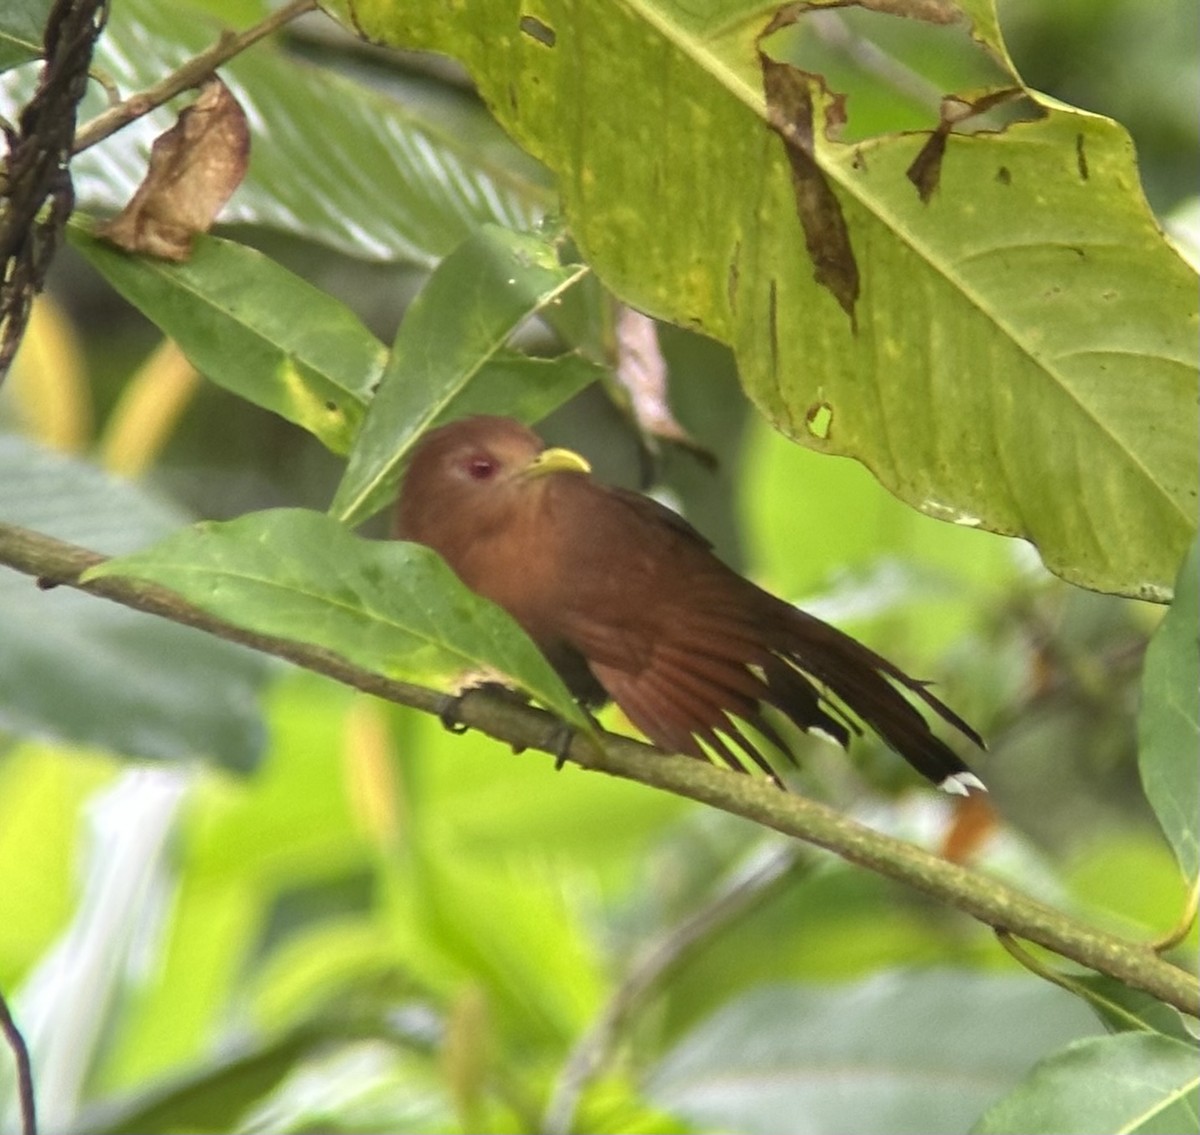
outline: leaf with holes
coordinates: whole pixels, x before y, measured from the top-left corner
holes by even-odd
[[[465,63],[494,114],[518,142],[555,171],[572,235],[603,282],[636,309],[703,331],[734,346],[743,383],[764,414],[792,437],[823,452],[855,456],[900,498],[931,515],[1033,540],[1052,570],[1084,586],[1164,600],[1196,523],[1197,277],[1164,239],[1141,193],[1128,135],[1114,123],[1024,90],[1004,49],[991,0],[869,4],[875,21],[906,21],[930,40],[953,30],[993,73],[984,90],[951,89],[926,131],[890,129],[851,141],[838,128],[856,104],[829,91],[823,73],[800,65],[822,4],[738,8],[664,0],[614,7],[545,0],[518,20],[509,0],[485,0],[458,8],[384,0],[338,0],[330,9],[371,40],[448,53]]]

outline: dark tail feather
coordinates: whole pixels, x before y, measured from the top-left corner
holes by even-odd
[[[927,690],[927,684],[910,677],[893,664],[840,631],[799,610],[790,609],[777,645],[778,661],[765,671],[770,693],[768,700],[802,729],[819,728],[845,745],[849,736],[846,725],[830,716],[835,714],[857,732],[854,723],[841,714],[836,704],[809,679],[814,679],[853,714],[872,729],[921,774],[947,791],[964,793],[968,787],[984,788],[968,767],[931,729],[925,718],[896,687],[901,686],[917,696],[942,719],[982,748],[984,743],[976,731]]]

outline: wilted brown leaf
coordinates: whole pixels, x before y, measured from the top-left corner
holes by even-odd
[[[987,797],[978,792],[961,798],[955,798],[955,809],[953,818],[944,836],[941,849],[942,856],[952,862],[963,864],[970,863],[998,828],[997,813]]]
[[[205,82],[196,101],[181,112],[175,125],[158,137],[153,145],[146,177],[121,214],[97,228],[97,234],[124,249],[176,261],[187,260],[195,233],[208,232],[218,213],[243,179],[249,159],[249,132],[243,110],[223,82],[214,77]]]
[[[668,400],[668,368],[658,342],[657,326],[654,320],[624,305],[618,305],[615,328],[616,340],[616,378],[629,397],[632,411],[639,429],[644,435],[676,442],[692,450],[707,463],[716,464],[713,456],[693,439],[675,418]]]

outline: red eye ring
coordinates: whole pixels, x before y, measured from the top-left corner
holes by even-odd
[[[488,455],[478,454],[469,458],[466,464],[466,471],[473,480],[487,480],[497,471],[498,463]]]

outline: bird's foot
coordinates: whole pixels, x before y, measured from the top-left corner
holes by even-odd
[[[460,719],[459,714],[463,700],[470,694],[476,692],[484,692],[516,701],[521,704],[527,704],[527,697],[500,682],[490,681],[483,681],[466,687],[454,694],[448,694],[443,697],[436,712],[438,719],[446,730],[455,734],[461,734],[468,731],[469,726]]]
[[[458,715],[461,708],[461,703],[469,690],[456,694],[443,696],[436,713],[439,721],[448,732],[455,734],[463,734],[468,730],[468,726],[459,719]]]
[[[555,771],[561,771],[567,761],[570,748],[575,731],[566,721],[559,721],[555,729],[550,750],[555,757]]]
[[[557,723],[548,749],[555,757],[555,771],[561,771],[569,757],[570,746],[575,737],[576,729],[566,721],[560,719]],[[577,699],[576,704],[594,729],[598,732],[603,732],[603,728],[586,701]]]

